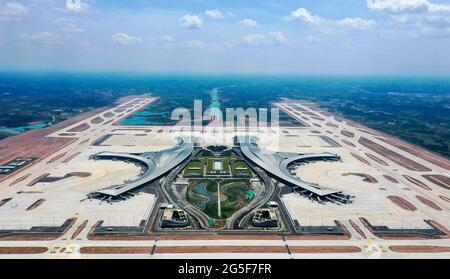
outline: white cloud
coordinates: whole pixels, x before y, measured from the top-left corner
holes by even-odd
[[[307,9],[303,8],[299,8],[298,10],[292,11],[290,15],[285,17],[284,18],[284,19],[289,21],[296,20],[300,20],[313,25],[317,25],[322,23],[325,21],[321,17],[314,15],[311,14]]]
[[[179,19],[179,25],[184,28],[193,29],[198,29],[202,27],[203,23],[202,19],[199,17],[200,16],[187,14],[185,15]]]
[[[53,25],[57,26],[61,31],[67,34],[76,33],[80,33],[84,32],[84,29],[75,21],[71,19],[63,18],[59,18],[53,22]]]
[[[87,3],[83,2],[80,0],[66,0],[66,7],[69,11],[77,13],[87,11],[90,7]]]
[[[29,10],[28,7],[16,2],[8,2],[4,4],[0,3],[0,20],[21,20],[27,15]]]
[[[146,43],[145,44],[146,46],[157,47],[161,47],[163,48],[170,49],[176,46],[175,43],[176,40],[175,39],[173,36],[165,34],[158,37],[146,37],[142,38],[142,41]]]
[[[206,44],[198,40],[191,40],[185,43],[185,45],[186,47],[191,48],[195,48],[197,49],[206,47]]]
[[[429,7],[430,2],[427,0],[367,0],[367,5],[369,9],[375,10],[386,11],[394,13],[405,12],[420,12],[427,11]]]
[[[212,10],[207,10],[205,11],[205,15],[211,18],[216,19],[221,19],[225,18],[224,14],[219,10],[218,9],[214,9]]]
[[[259,25],[255,20],[247,18],[240,20],[238,23],[241,25],[248,27],[257,27]]]
[[[446,13],[450,12],[450,5],[446,4],[436,4],[430,3],[429,6],[429,11],[433,13],[446,12]]]
[[[269,37],[275,43],[273,44],[278,44],[282,45],[287,44],[288,41],[284,34],[281,32],[270,32],[267,34]]]
[[[52,45],[54,44],[58,44],[62,43],[62,42],[61,38],[57,35],[53,33],[49,32],[44,32],[36,34],[22,33],[17,36],[17,40],[23,42],[35,42],[39,43]]]
[[[256,46],[268,44],[268,40],[266,36],[263,34],[250,34],[243,37],[242,38],[243,43],[252,46]]]
[[[369,9],[380,11],[387,12],[394,14],[416,14],[418,15],[422,13],[437,14],[450,13],[450,4],[435,4],[428,0],[367,0],[367,5]]]
[[[283,19],[288,21],[299,20],[304,22],[312,26],[318,27],[322,32],[327,33],[335,33],[336,30],[343,27],[348,29],[365,30],[373,28],[377,23],[373,20],[365,19],[358,17],[353,18],[349,17],[343,19],[335,20],[327,19],[313,14],[305,8],[299,8],[299,9],[292,11],[289,16],[285,16]]]
[[[421,35],[444,36],[449,36],[450,34],[448,31],[450,27],[450,5],[446,4],[436,4],[428,0],[367,0],[367,5],[369,9],[387,13],[391,15],[392,19],[403,26],[405,31],[412,37],[418,37]]]
[[[373,28],[376,24],[376,22],[372,20],[367,20],[360,18],[344,18],[346,19],[338,20],[337,23],[338,25],[350,28],[356,29],[365,30]]]
[[[283,45],[287,44],[288,40],[282,32],[269,32],[264,34],[256,33],[247,35],[243,37],[242,36],[242,41],[245,45],[254,46],[275,45]]]
[[[114,43],[121,45],[138,45],[143,43],[143,39],[139,37],[131,36],[125,33],[117,33],[111,36]]]

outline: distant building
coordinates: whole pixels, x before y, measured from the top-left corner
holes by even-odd
[[[124,198],[120,196],[137,188],[141,187],[145,184],[155,180],[163,176],[175,168],[183,162],[193,153],[194,147],[190,138],[180,138],[178,144],[171,148],[155,152],[146,152],[139,154],[105,152],[97,153],[91,157],[95,160],[118,160],[126,162],[132,162],[142,166],[145,172],[140,175],[138,179],[124,183],[125,184],[111,186],[91,193],[87,196],[91,197],[115,199],[120,200]]]
[[[351,200],[351,196],[343,194],[341,191],[329,189],[321,186],[315,183],[304,181],[294,175],[290,172],[291,168],[297,164],[307,163],[315,161],[340,161],[340,156],[335,154],[325,153],[303,154],[287,152],[268,152],[262,149],[252,142],[252,138],[241,136],[236,136],[235,140],[239,145],[241,151],[244,157],[265,171],[270,175],[287,186],[301,188],[301,195],[309,199],[320,203],[327,202],[335,202],[347,204],[352,202]]]
[[[164,228],[187,227],[189,225],[189,221],[184,211],[179,209],[170,209],[168,208],[164,211],[161,222],[161,227]]]
[[[252,223],[254,227],[278,227],[279,225],[278,217],[274,209],[273,208],[270,208],[266,209],[257,210],[252,219]]]
[[[29,164],[33,161],[37,159],[35,158],[29,158],[19,157],[5,164],[0,166],[0,174],[8,174],[12,173],[25,166]]]
[[[189,185],[189,184],[188,180],[183,179],[179,179],[175,181],[174,184],[177,187],[188,187]]]
[[[268,203],[269,207],[274,207],[275,208],[279,207],[279,203],[274,201],[271,201]]]
[[[165,203],[161,203],[160,205],[160,209],[173,209],[174,207],[174,205],[173,204]]]

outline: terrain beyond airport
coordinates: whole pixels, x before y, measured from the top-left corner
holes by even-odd
[[[49,127],[31,131],[0,141],[0,258],[285,258],[450,258],[450,160],[393,137],[330,113],[312,103],[290,99],[281,99],[272,104],[295,121],[276,127],[225,128],[212,121],[199,129],[167,126],[121,126],[122,121],[156,101],[156,97],[144,95],[123,98],[113,107],[89,112]]]

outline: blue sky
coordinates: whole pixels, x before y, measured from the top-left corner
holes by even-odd
[[[283,0],[279,1],[249,0],[208,1],[204,0],[168,0],[162,1],[134,0],[0,0],[0,69],[19,69],[112,71],[243,73],[343,74],[405,74],[450,75],[450,0]]]

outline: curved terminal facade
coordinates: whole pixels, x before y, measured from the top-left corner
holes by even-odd
[[[143,170],[139,178],[133,181],[120,185],[113,186],[105,188],[90,194],[91,197],[100,196],[110,198],[119,198],[124,194],[158,178],[171,171],[188,158],[192,153],[194,149],[194,146],[191,140],[184,138],[175,146],[168,149],[156,152],[148,152],[140,154],[117,153],[105,152],[99,153],[93,156],[92,159],[97,160],[118,160],[122,161],[133,162],[141,166]]]
[[[287,185],[293,187],[297,187],[296,192],[304,196],[319,202],[323,202],[327,201],[331,202],[350,203],[350,196],[344,195],[339,191],[325,188],[316,184],[304,181],[295,177],[290,173],[289,168],[291,165],[313,161],[323,160],[324,161],[340,161],[340,157],[337,155],[328,153],[310,154],[303,154],[280,152],[266,152],[260,149],[256,144],[252,143],[246,138],[238,138],[238,143],[243,154],[249,161],[251,161]]]
[[[350,203],[350,197],[343,194],[339,191],[326,188],[319,185],[301,180],[291,174],[290,170],[292,166],[308,162],[321,160],[326,161],[340,161],[340,156],[328,153],[310,154],[303,154],[280,152],[265,152],[259,148],[256,144],[250,143],[247,139],[239,138],[238,144],[242,153],[246,159],[263,169],[266,172],[287,185],[293,187],[295,192],[309,199],[320,202],[329,202]],[[94,197],[109,200],[123,199],[127,197],[126,193],[128,193],[146,184],[159,178],[171,171],[189,158],[194,151],[194,144],[189,140],[184,138],[174,147],[164,150],[156,152],[147,152],[138,154],[103,152],[92,156],[93,160],[117,160],[131,162],[141,166],[142,170],[140,176],[135,180],[126,183],[105,188],[89,194],[89,197]]]

